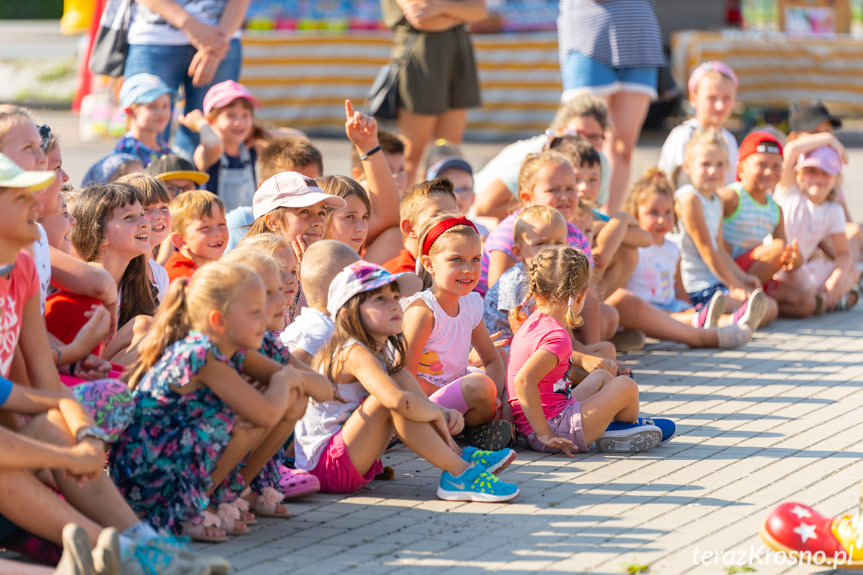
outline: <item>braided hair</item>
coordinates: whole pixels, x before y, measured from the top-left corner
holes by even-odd
[[[568,304],[588,288],[590,277],[589,260],[583,252],[570,246],[551,246],[542,250],[534,257],[529,269],[529,288],[524,300],[511,311],[520,322],[527,318],[523,310],[530,298],[537,295],[552,304]],[[567,318],[572,327],[578,327],[583,323],[580,316],[571,317]],[[571,304],[567,313],[571,315]]]

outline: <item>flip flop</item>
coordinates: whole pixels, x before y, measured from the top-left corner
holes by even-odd
[[[316,476],[303,470],[292,469],[284,466],[280,467],[281,478],[279,484],[285,499],[292,499],[306,496],[320,491],[320,482]]]
[[[793,502],[786,502],[775,508],[760,529],[760,537],[772,550],[786,552],[790,556],[796,557],[798,561],[843,569],[863,569],[863,552],[855,542],[857,518],[848,514],[832,518],[824,516],[808,506]]]

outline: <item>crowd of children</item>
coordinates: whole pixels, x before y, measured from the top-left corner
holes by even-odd
[[[788,142],[767,131],[752,132],[740,144],[725,127],[735,100],[736,78],[728,65],[710,61],[694,70],[688,88],[696,116],[671,132],[659,163],[631,185],[625,211],[605,213],[610,175],[600,148],[610,126],[603,102],[585,94],[563,105],[548,134],[512,145],[477,175],[455,147],[443,142],[431,150],[423,181],[407,182],[402,141],[345,102],[345,132],[352,145],[352,176],[325,175],[322,155],[307,138],[258,129],[253,118],[259,102],[246,87],[230,80],[211,87],[202,107],[179,120],[201,138],[192,158],[178,158],[161,138],[170,117],[173,93],[153,75],[127,77],[120,94],[130,127],[113,154],[93,165],[80,188],[67,183],[58,139],[23,108],[0,105],[0,282],[3,286],[0,394],[7,449],[0,479],[47,510],[37,523],[18,500],[0,500],[0,542],[70,573],[163,572],[226,573],[226,562],[194,552],[170,536],[217,542],[249,532],[257,516],[290,517],[284,500],[318,491],[353,493],[375,479],[392,477],[380,457],[397,440],[442,470],[435,494],[445,500],[504,502],[519,496],[519,487],[497,477],[515,458],[519,440],[535,451],[573,455],[591,450],[633,454],[662,445],[677,433],[674,421],[641,416],[638,384],[616,358],[626,332],[701,347],[739,347],[778,316],[801,317],[850,308],[859,300],[859,228],[850,221],[840,187],[845,150],[831,132],[838,123],[818,104],[794,113]],[[31,469],[52,469],[57,496]]]

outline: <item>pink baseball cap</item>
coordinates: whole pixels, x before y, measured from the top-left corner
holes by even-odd
[[[253,195],[253,215],[256,219],[279,207],[298,208],[311,206],[323,202],[327,207],[336,208],[345,208],[347,205],[345,200],[338,196],[327,194],[316,185],[314,181],[296,172],[279,172],[262,183]]]
[[[232,80],[227,80],[212,86],[207,92],[203,101],[203,113],[206,115],[215,108],[225,107],[235,100],[240,99],[246,99],[255,108],[259,108],[260,104],[259,100],[253,96],[249,90],[244,86]]]
[[[816,167],[831,175],[836,175],[841,173],[842,167],[842,160],[837,151],[833,148],[829,146],[823,146],[804,154],[800,154],[794,170],[799,170],[805,167]]]
[[[688,91],[690,95],[694,94],[697,90],[698,85],[708,72],[716,72],[732,81],[735,89],[738,87],[738,78],[732,69],[726,64],[720,61],[710,61],[702,63],[692,72],[688,81]]]

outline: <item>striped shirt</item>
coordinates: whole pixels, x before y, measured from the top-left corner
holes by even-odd
[[[560,12],[558,20],[559,50],[562,62],[570,52],[577,52],[615,68],[645,68],[665,66],[660,27],[655,12],[654,0],[560,0]]]
[[[727,187],[737,192],[738,199],[737,209],[729,216],[722,219],[723,237],[732,249],[731,255],[735,259],[763,243],[765,237],[773,233],[780,220],[780,210],[778,205],[771,195],[767,195],[767,204],[757,203],[744,188],[740,182],[736,182]]]

